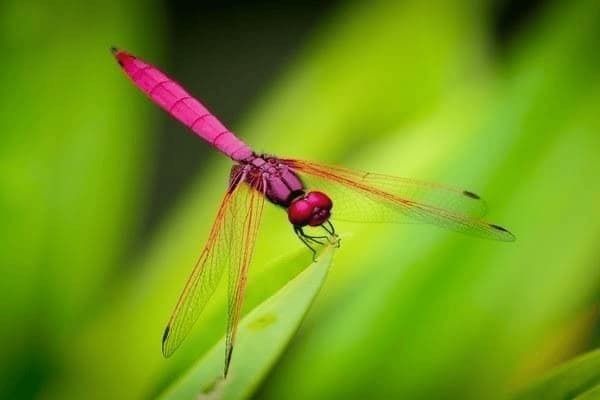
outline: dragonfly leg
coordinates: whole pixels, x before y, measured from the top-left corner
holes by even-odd
[[[301,236],[306,240],[311,241],[309,242],[315,243],[319,245],[323,245],[324,244],[323,240],[328,240],[330,236],[319,236],[309,235],[304,232],[302,228],[298,228],[298,231]]]
[[[330,235],[333,235],[334,233],[334,232],[331,228],[326,225],[326,223],[324,223],[320,226]]]
[[[330,220],[327,220],[327,223],[331,230],[332,234],[333,235],[337,236],[336,234],[334,225],[332,224]]]
[[[300,239],[313,253],[313,260],[317,261],[316,260],[316,249],[310,244],[324,245],[326,240],[329,244],[334,245],[339,248],[340,244],[340,239],[335,232],[333,225],[328,220],[328,225],[322,224],[321,226],[327,233],[327,235],[319,236],[307,235],[301,227],[293,227],[296,234]]]
[[[330,221],[331,220],[327,220],[326,222],[321,225],[321,226],[328,234],[327,238],[329,243],[335,245],[339,248],[340,243],[340,239],[338,235],[335,233],[335,229],[333,225]]]
[[[313,236],[305,235],[304,237],[308,240],[319,245],[323,245],[325,243],[321,240],[318,239],[327,239],[327,237],[325,236]]]
[[[311,246],[309,240],[316,241],[316,240],[311,237],[307,235],[303,232],[302,228],[296,227],[294,227],[294,231],[298,237],[312,253],[313,255],[313,261],[317,262],[317,253],[315,248]],[[317,241],[317,243],[321,243],[319,242]]]
[[[322,245],[325,243],[321,240],[328,240],[329,236],[325,235],[321,236],[310,235],[306,234],[302,228],[298,227],[299,228],[295,228],[297,232],[298,233],[304,238],[312,242],[316,243],[320,245]]]

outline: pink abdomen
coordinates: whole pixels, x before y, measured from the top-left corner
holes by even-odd
[[[115,50],[115,56],[130,79],[156,103],[202,138],[233,159],[237,161],[243,160],[252,155],[252,150],[229,130],[210,112],[197,100],[191,96],[177,83],[156,68],[123,51]]]

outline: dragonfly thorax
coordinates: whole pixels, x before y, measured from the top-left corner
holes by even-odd
[[[242,162],[242,168],[244,168],[245,176],[248,183],[264,192],[267,199],[273,203],[288,208],[292,202],[296,198],[304,194],[304,185],[296,173],[287,165],[281,160],[275,157],[264,155],[254,155]]]

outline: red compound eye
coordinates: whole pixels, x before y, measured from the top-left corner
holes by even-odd
[[[309,202],[302,198],[292,202],[288,209],[288,218],[291,223],[296,226],[303,226],[307,225],[313,215],[313,211],[314,207]]]
[[[327,221],[330,216],[330,211],[332,207],[332,201],[328,196],[321,192],[311,192],[306,195],[292,202],[288,209],[288,218],[291,223],[296,226],[304,226],[308,225],[313,226],[318,226]]]
[[[316,191],[312,191],[307,194],[305,198],[307,201],[315,207],[320,209],[329,211],[332,207],[332,202],[330,198],[325,194],[321,192]]]

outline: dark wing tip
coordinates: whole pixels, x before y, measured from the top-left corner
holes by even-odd
[[[503,233],[504,234],[502,238],[502,240],[507,241],[515,241],[516,239],[515,235],[505,228],[501,226],[494,224],[489,224],[490,227],[494,229]]]
[[[465,190],[461,193],[465,196],[476,200],[480,200],[482,198],[477,194],[476,193],[469,191]]]
[[[165,344],[166,346],[166,342],[169,336],[170,330],[170,325],[167,325],[164,331],[162,338],[162,352],[164,357],[167,358],[171,355],[167,350]]]
[[[232,344],[226,347],[225,363],[223,377],[226,378],[228,374],[230,364],[232,356],[233,348]]]

